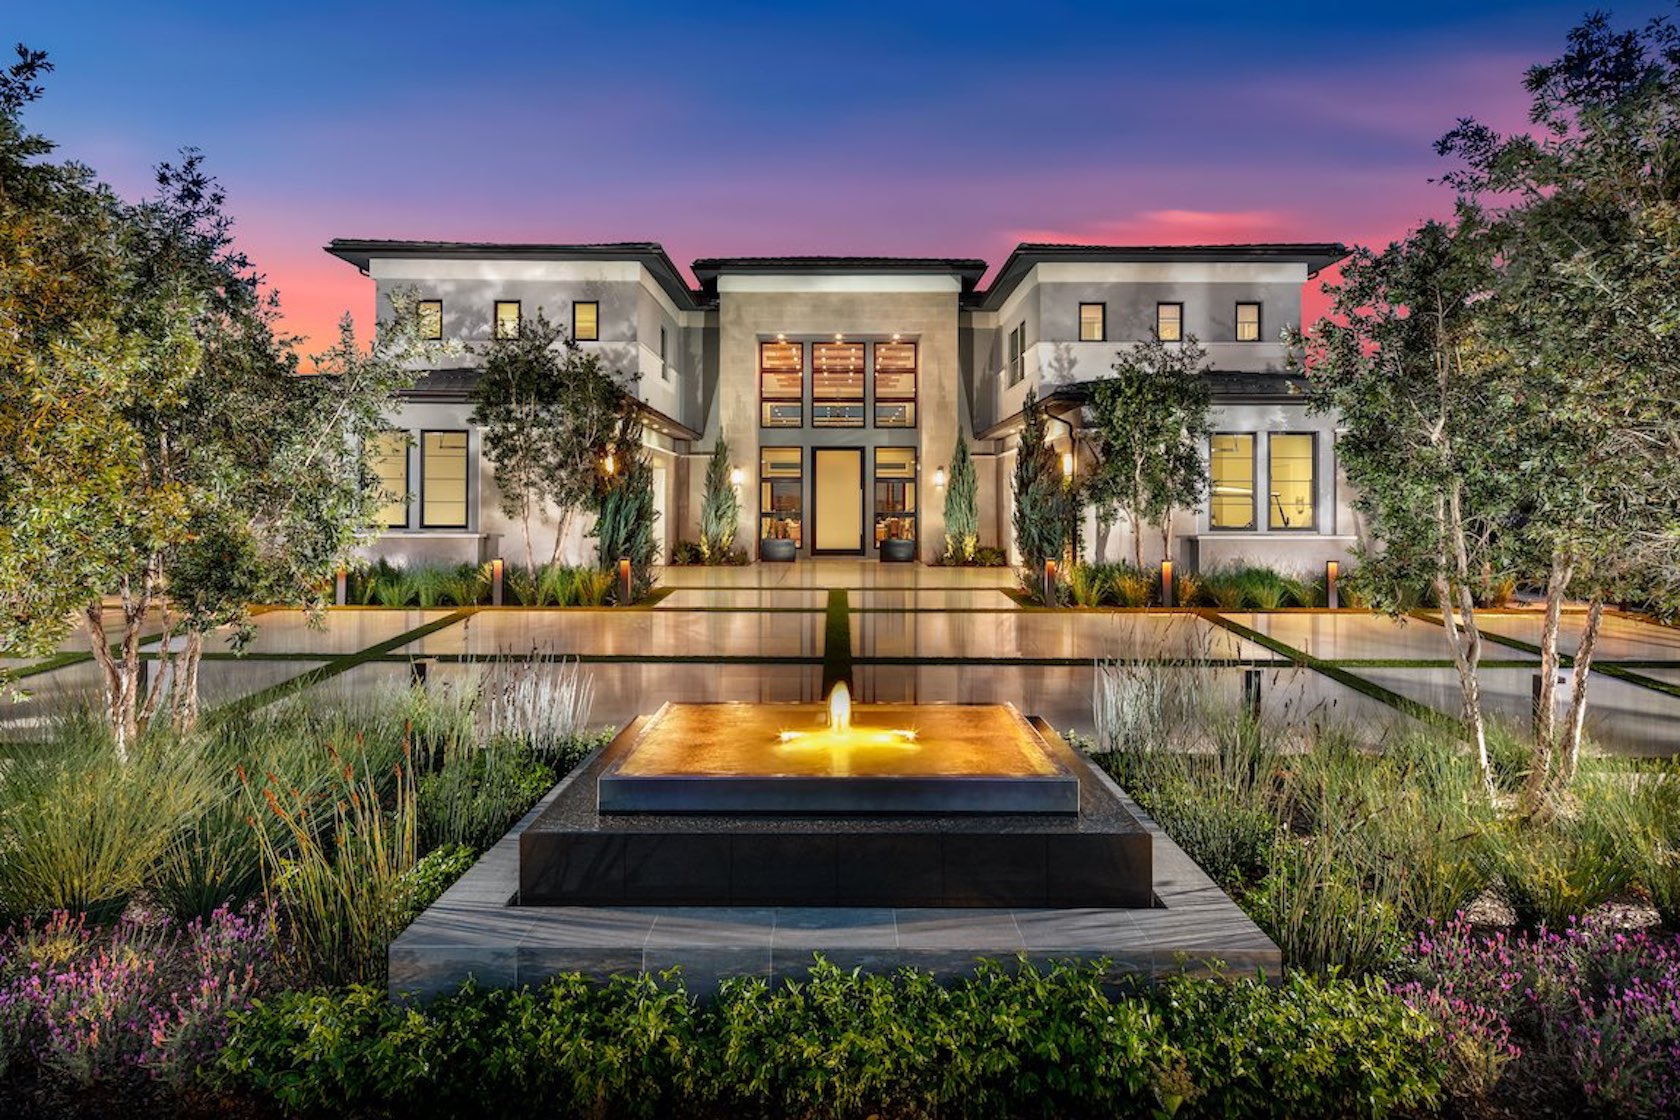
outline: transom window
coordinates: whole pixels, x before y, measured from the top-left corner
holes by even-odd
[[[494,308],[494,333],[496,338],[509,339],[518,338],[521,322],[521,303],[517,301],[496,301]]]
[[[1079,340],[1103,342],[1106,337],[1106,303],[1080,303],[1079,308]]]
[[[575,341],[597,341],[599,337],[599,308],[598,301],[575,301],[573,305],[573,329],[572,336]]]
[[[759,344],[761,405],[761,426],[766,428],[785,427],[801,427],[803,423],[803,385],[804,359],[803,344],[798,342],[764,341]]]
[[[877,447],[874,453],[874,539],[878,548],[883,539],[916,539],[916,452],[914,448],[900,447]]]
[[[387,528],[405,528],[408,523],[409,477],[408,434],[404,431],[387,431],[374,436],[367,448],[368,463],[377,480],[384,501],[376,513],[376,523]]]
[[[760,534],[762,539],[789,539],[798,547],[802,539],[803,450],[797,447],[766,447],[761,450]]]
[[[918,346],[913,342],[891,342],[875,344],[874,390],[875,398],[875,426],[879,428],[915,427],[916,421]]]
[[[812,427],[862,427],[864,423],[864,399],[865,347],[863,343],[835,342],[812,344]]]
[[[1261,335],[1261,304],[1257,302],[1240,302],[1236,304],[1235,325],[1235,336],[1237,341],[1248,342],[1260,341]]]
[[[443,300],[418,300],[416,307],[419,335],[422,340],[439,341],[443,338]]]
[[[1256,527],[1255,508],[1255,475],[1254,434],[1222,433],[1213,435],[1210,442],[1210,476],[1211,490],[1209,503],[1210,527],[1215,530],[1252,530]]]
[[[1315,435],[1311,433],[1273,433],[1269,439],[1269,528],[1281,531],[1310,531],[1316,527]]]
[[[421,480],[421,526],[428,528],[466,528],[468,523],[468,433],[464,431],[427,431],[422,433]]]
[[[1179,302],[1159,302],[1156,308],[1156,335],[1159,340],[1165,342],[1179,342],[1183,340],[1183,304]]]

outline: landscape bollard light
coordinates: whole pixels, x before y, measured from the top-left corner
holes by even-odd
[[[1327,593],[1326,604],[1329,609],[1339,609],[1339,561],[1331,560],[1326,563],[1326,583]]]
[[[491,591],[492,605],[498,607],[503,606],[505,590],[505,564],[503,559],[499,557],[492,560],[491,565]]]
[[[342,564],[337,570],[335,576],[335,582],[334,601],[336,606],[346,606],[348,596],[347,589],[348,575],[347,570]]]
[[[1160,567],[1160,594],[1162,607],[1176,607],[1173,571],[1173,562],[1169,559],[1162,559]]]
[[[631,561],[627,558],[620,558],[618,562],[619,602],[622,607],[631,605],[632,589],[632,568]]]
[[[1056,606],[1056,588],[1057,566],[1056,561],[1052,559],[1047,559],[1044,566],[1043,587],[1043,605],[1048,606]]]
[[[1258,721],[1261,713],[1262,689],[1262,669],[1246,669],[1243,676],[1242,685],[1243,709],[1252,720]]]

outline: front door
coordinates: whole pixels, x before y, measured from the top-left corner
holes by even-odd
[[[864,547],[863,516],[863,451],[856,448],[817,448],[813,453],[814,534],[813,553],[843,553],[861,555]]]

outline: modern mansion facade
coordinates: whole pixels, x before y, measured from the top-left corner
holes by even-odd
[[[519,554],[523,531],[500,512],[494,473],[471,422],[472,348],[540,311],[616,371],[638,375],[665,557],[677,540],[697,538],[706,462],[721,431],[728,444],[742,506],[737,543],[757,555],[762,539],[790,540],[797,555],[879,556],[883,540],[912,539],[923,562],[944,552],[943,488],[958,433],[968,441],[979,475],[980,544],[1011,547],[1010,489],[1025,396],[1035,390],[1048,409],[1050,436],[1067,469],[1080,473],[1092,456],[1080,419],[1087,384],[1111,375],[1116,351],[1156,332],[1166,341],[1195,336],[1208,350],[1214,433],[1207,448],[1213,493],[1175,524],[1175,561],[1192,570],[1246,559],[1304,571],[1346,557],[1355,535],[1346,484],[1337,477],[1334,417],[1312,414],[1280,336],[1300,320],[1303,288],[1311,277],[1346,254],[1336,243],[1164,247],[1018,245],[985,288],[982,260],[872,257],[725,258],[695,260],[691,287],[658,244],[558,245],[336,240],[326,249],[374,279],[382,315],[394,290],[412,290],[426,334],[469,345],[422,376],[390,414],[391,433],[372,454],[389,491],[409,498],[386,509],[388,528],[369,551],[407,562],[478,561]],[[1118,524],[1099,542],[1094,517],[1087,516],[1082,547],[1086,556],[1130,557],[1132,527]],[[574,524],[560,552],[573,561],[589,557],[594,543]],[[1161,533],[1151,528],[1145,538],[1145,562],[1161,559]],[[552,518],[536,548],[546,557],[555,541]]]

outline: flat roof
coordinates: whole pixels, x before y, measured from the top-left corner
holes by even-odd
[[[387,239],[333,239],[324,250],[366,272],[374,258],[454,258],[491,260],[636,261],[648,269],[668,295],[684,309],[697,310],[700,306],[695,295],[659,242],[630,242],[570,244],[474,242]]]
[[[1124,246],[1052,243],[1019,243],[1007,258],[986,291],[976,294],[971,305],[984,310],[996,309],[1036,264],[1052,262],[1107,263],[1301,263],[1307,265],[1309,277],[1349,255],[1348,247],[1338,242],[1318,243],[1258,243]]]
[[[715,297],[718,276],[723,273],[790,274],[821,274],[844,273],[871,274],[893,273],[955,275],[960,279],[962,292],[966,294],[974,291],[988,266],[984,260],[969,258],[905,257],[887,256],[813,256],[774,256],[703,258],[694,261],[691,267],[704,293]]]

